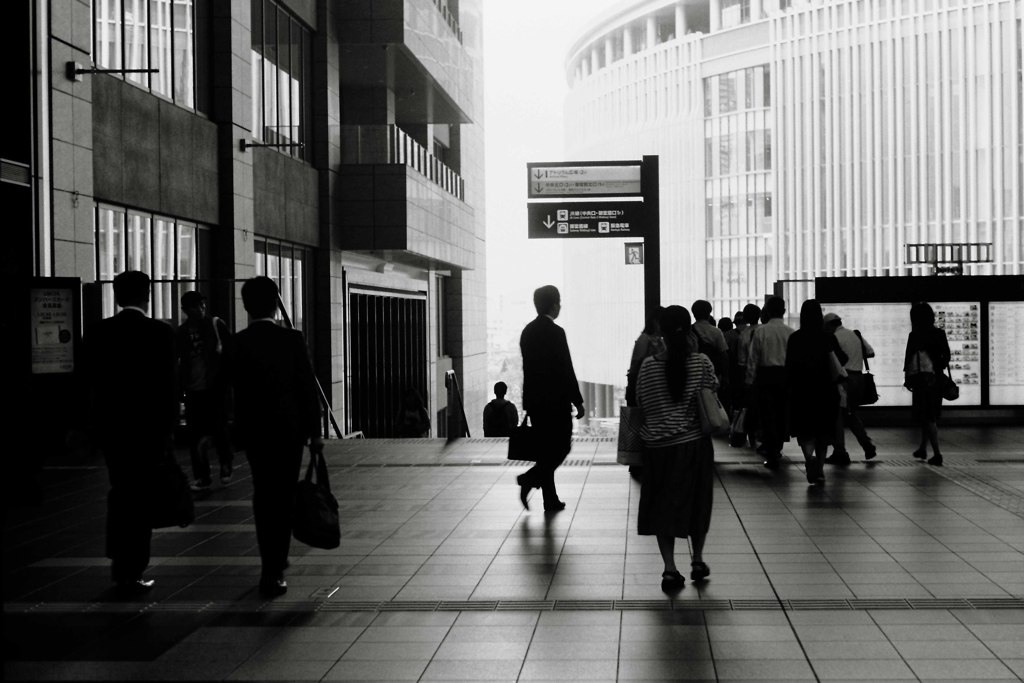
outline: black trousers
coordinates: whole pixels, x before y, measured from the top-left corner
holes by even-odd
[[[560,414],[544,413],[529,413],[530,423],[539,433],[540,451],[537,456],[536,464],[518,478],[520,485],[541,488],[545,507],[549,507],[560,502],[554,481],[555,470],[563,463],[571,449],[572,415],[567,410]]]
[[[199,447],[203,437],[209,437],[217,450],[221,476],[229,475],[233,468],[233,451],[228,434],[226,400],[222,392],[212,391],[190,391],[185,392],[185,416],[193,476],[199,481],[209,481],[211,477],[208,451]]]
[[[270,580],[277,578],[287,568],[292,528],[292,511],[294,494],[303,458],[304,438],[277,438],[252,439],[246,450],[253,480],[253,508],[257,539],[261,558],[263,579]]]
[[[106,459],[111,487],[107,501],[106,542],[106,555],[111,561],[111,575],[114,582],[131,582],[140,579],[149,564],[152,532],[147,509],[149,478],[152,464],[164,455],[165,444],[148,444],[143,439],[132,439],[128,443],[104,444],[103,448]]]
[[[781,452],[784,442],[789,441],[788,426],[788,407],[789,399],[787,391],[785,367],[758,367],[754,386],[757,397],[757,404],[763,444],[770,457],[777,457]]]

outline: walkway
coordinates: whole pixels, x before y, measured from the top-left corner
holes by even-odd
[[[876,461],[828,470],[824,489],[808,488],[791,444],[781,472],[765,471],[752,452],[718,443],[715,509],[705,556],[713,575],[670,600],[660,590],[660,560],[654,540],[634,533],[638,486],[616,462],[612,439],[580,438],[556,479],[568,509],[555,515],[520,508],[513,477],[522,468],[505,460],[506,440],[469,438],[448,445],[438,440],[331,440],[326,447],[333,485],[343,513],[343,542],[334,552],[293,545],[288,594],[270,602],[255,595],[259,566],[252,523],[248,469],[244,464],[232,484],[199,497],[195,525],[154,534],[152,576],[158,585],[143,601],[123,601],[112,595],[103,547],[106,471],[96,463],[46,468],[44,506],[13,511],[6,524],[3,549],[5,680],[562,680],[1024,680],[1024,428],[961,428],[942,430],[946,468],[932,468],[913,459],[909,431],[873,429],[880,453]]]

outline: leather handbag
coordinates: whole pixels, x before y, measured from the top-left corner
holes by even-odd
[[[880,399],[877,390],[874,378],[870,371],[867,355],[866,347],[859,331],[857,335],[861,342],[864,365],[864,371],[861,378],[862,391],[857,405],[870,405],[875,403]]]
[[[617,454],[616,462],[621,465],[632,466],[642,465],[643,442],[639,433],[644,421],[643,409],[638,406],[627,406],[620,406],[620,417],[618,433]]]
[[[536,461],[538,452],[538,436],[535,429],[528,422],[529,416],[525,414],[522,423],[512,429],[509,438],[509,445],[507,455],[507,459],[511,461]]]
[[[169,527],[186,527],[194,521],[195,515],[194,502],[188,478],[171,454],[169,454],[155,465],[150,474],[150,484],[146,489],[145,499],[150,518],[150,526],[154,529]]]
[[[340,522],[337,501],[331,492],[326,464],[321,449],[310,448],[310,460],[304,479],[297,483],[293,501],[292,532],[295,539],[314,548],[333,549],[340,545]]]
[[[709,435],[721,434],[730,428],[730,419],[719,399],[716,391],[709,388],[703,388],[699,390],[696,398],[702,433]]]
[[[953,381],[948,365],[945,374],[939,373],[936,378],[939,386],[940,393],[943,399],[949,401],[954,401],[959,398],[960,392],[958,385]]]

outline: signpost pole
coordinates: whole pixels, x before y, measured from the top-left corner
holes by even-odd
[[[658,155],[645,155],[642,160],[641,171],[641,187],[646,218],[644,237],[644,291],[646,318],[653,314],[661,304],[660,287],[660,232],[659,159]]]

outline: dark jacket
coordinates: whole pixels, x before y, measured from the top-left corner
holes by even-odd
[[[230,387],[230,381],[226,369],[232,346],[232,336],[226,323],[220,318],[213,316],[206,316],[199,323],[199,331],[203,349],[203,357],[206,367],[206,389],[210,391],[224,391]],[[186,321],[177,328],[178,380],[180,390],[188,390],[193,366],[191,331],[191,325]]]
[[[265,441],[301,441],[320,432],[320,399],[312,367],[302,334],[298,331],[282,327],[270,321],[257,321],[235,335],[231,367],[231,374],[235,400],[235,432],[241,444]]]
[[[572,405],[581,405],[583,401],[574,370],[564,330],[546,315],[540,315],[525,327],[521,335],[520,344],[523,361],[523,409],[529,415],[549,415],[558,416],[569,415]]]
[[[95,439],[100,446],[139,440],[155,443],[172,437],[179,418],[179,397],[176,378],[175,331],[166,323],[152,319],[135,309],[126,309],[112,317],[98,321],[83,341],[91,428]]]

